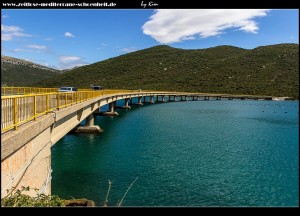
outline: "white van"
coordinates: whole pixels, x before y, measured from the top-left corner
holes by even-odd
[[[57,91],[60,92],[77,92],[78,91],[77,87],[62,87]]]

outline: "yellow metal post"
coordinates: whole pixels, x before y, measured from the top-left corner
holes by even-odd
[[[65,108],[67,105],[67,93],[65,93]]]
[[[57,107],[59,110],[60,104],[60,93],[58,93],[57,96]]]
[[[46,94],[46,113],[48,113],[49,107],[49,94]]]
[[[36,120],[36,115],[37,109],[36,105],[37,107],[36,100],[36,94],[34,97],[34,120]]]
[[[18,109],[17,102],[17,98],[14,98],[14,129],[16,130],[17,129],[18,117]]]

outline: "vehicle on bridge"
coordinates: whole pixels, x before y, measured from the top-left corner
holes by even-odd
[[[78,91],[77,87],[62,87],[57,91],[60,92],[77,92]]]
[[[103,90],[103,87],[101,86],[91,86],[92,91],[93,90],[97,90],[95,91],[99,90]]]

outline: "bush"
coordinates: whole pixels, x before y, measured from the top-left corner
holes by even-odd
[[[57,196],[53,195],[49,195],[41,194],[38,193],[38,189],[32,189],[35,190],[37,195],[34,197],[25,194],[23,193],[30,190],[29,186],[27,187],[20,187],[22,188],[15,191],[14,192],[15,188],[8,190],[8,195],[1,199],[1,207],[47,207],[64,206],[64,204],[65,200],[62,199]]]

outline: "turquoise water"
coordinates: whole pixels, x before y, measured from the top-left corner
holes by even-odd
[[[123,202],[123,206],[299,206],[299,102],[269,101],[221,101],[194,101],[146,105],[142,107],[136,107],[131,110],[118,110],[120,115],[116,117],[96,117],[96,122],[105,132],[99,135],[73,135],[69,134],[52,147],[52,193],[65,198],[79,198],[83,197],[94,200],[97,205],[103,205],[108,186],[108,180],[113,181],[108,200],[108,206],[115,206],[121,199],[132,182],[137,179],[128,192]]]

